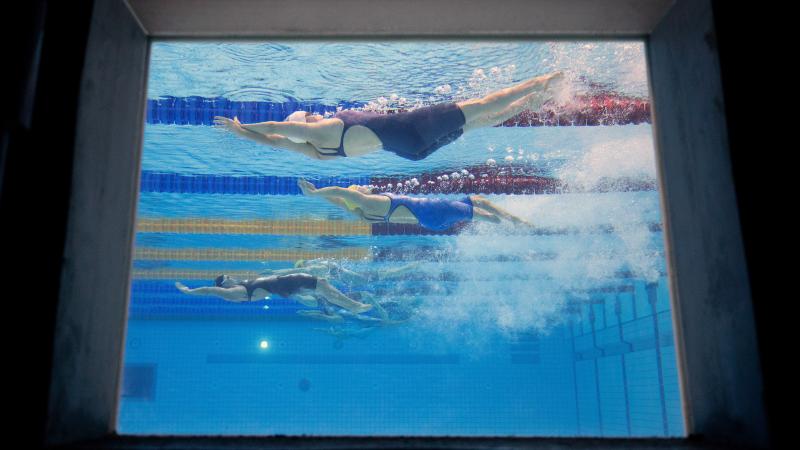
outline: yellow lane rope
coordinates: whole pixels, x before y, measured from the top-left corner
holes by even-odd
[[[252,234],[275,235],[339,235],[343,236],[362,235],[371,235],[371,224],[358,221],[334,220],[238,220],[212,219],[178,219],[146,218],[138,220],[137,227],[137,232],[149,232],[194,234]]]
[[[138,247],[134,253],[134,259],[141,260],[168,260],[191,261],[294,261],[302,259],[328,258],[367,259],[371,257],[371,253],[368,248],[358,247],[333,250],[268,249],[255,250],[241,249],[221,249],[217,248],[195,249],[178,249]]]
[[[253,271],[231,270],[182,270],[178,269],[174,270],[164,269],[134,269],[132,274],[134,279],[169,280],[211,280],[223,273],[239,279],[252,279],[258,277],[258,273]]]

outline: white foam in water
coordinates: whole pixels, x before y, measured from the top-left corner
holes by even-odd
[[[552,281],[538,278],[537,261],[508,262],[504,261],[480,261],[480,257],[493,257],[510,253],[509,249],[519,247],[518,236],[492,236],[490,240],[484,235],[466,235],[458,236],[454,248],[461,259],[468,262],[442,264],[450,271],[458,271],[461,281],[456,284],[451,295],[431,298],[419,307],[417,322],[426,328],[436,330],[437,335],[449,342],[457,341],[460,346],[467,347],[474,351],[479,351],[492,341],[492,337],[498,333],[510,336],[518,333],[534,331],[545,333],[563,318],[561,311],[565,300]]]
[[[642,42],[613,43],[595,42],[591,43],[585,42],[561,43],[549,43],[550,56],[547,60],[545,65],[552,70],[563,70],[567,75],[567,82],[579,91],[592,88],[585,83],[590,82],[599,87],[634,96],[646,96],[648,92],[647,70],[644,53],[644,46]]]
[[[648,133],[627,138],[594,144],[581,158],[567,164],[556,173],[557,177],[563,182],[571,187],[589,190],[605,180],[623,178],[646,181],[656,181],[656,171],[655,154],[651,136]]]
[[[458,271],[461,281],[456,284],[452,295],[425,301],[418,311],[417,322],[451,342],[455,341],[479,351],[498,333],[510,336],[530,332],[545,334],[570,317],[564,308],[568,301],[588,297],[584,290],[598,286],[619,284],[617,273],[630,270],[636,278],[657,281],[663,255],[648,225],[658,218],[658,195],[651,191],[586,194],[487,196],[496,205],[532,223],[539,229],[571,229],[573,233],[565,235],[520,235],[513,224],[476,223],[455,238],[450,251],[457,255],[457,263],[441,263],[441,270]],[[597,233],[599,225],[611,228],[611,233]]]

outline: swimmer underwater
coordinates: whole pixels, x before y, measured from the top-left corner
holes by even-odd
[[[352,313],[361,313],[372,309],[373,305],[362,303],[348,297],[331,285],[326,279],[303,273],[296,273],[287,275],[276,275],[261,277],[251,280],[238,280],[226,275],[220,275],[215,280],[215,286],[195,288],[191,289],[179,282],[174,285],[183,293],[193,295],[213,295],[232,302],[246,302],[264,299],[272,294],[294,299],[306,306],[313,307],[319,306],[327,313],[330,308],[328,304],[336,305]]]
[[[323,198],[366,221],[373,223],[392,223],[417,224],[432,231],[444,231],[457,224],[474,220],[499,223],[505,220],[518,225],[533,227],[530,223],[501,209],[483,197],[476,195],[465,196],[458,200],[452,200],[436,198],[414,197],[389,193],[372,194],[372,188],[354,185],[347,188],[332,186],[319,189],[306,180],[299,180],[298,185],[304,195]]]
[[[492,93],[483,97],[457,102],[444,103],[391,114],[384,114],[352,110],[344,110],[327,119],[321,115],[303,112],[294,113],[282,122],[275,121],[247,124],[241,124],[237,118],[215,117],[215,124],[228,129],[238,135],[267,145],[300,153],[312,158],[324,160],[340,157],[355,157],[383,149],[410,160],[421,160],[440,148],[452,142],[464,133],[474,129],[494,126],[516,115],[526,109],[537,109],[553,96],[554,87],[564,80],[562,72],[553,72]]]

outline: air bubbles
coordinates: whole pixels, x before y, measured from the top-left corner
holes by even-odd
[[[472,174],[469,174],[468,177],[470,180],[474,180],[475,178],[476,177]]]
[[[505,151],[508,153],[512,153],[514,151],[513,147],[509,146],[507,147],[506,147]]]
[[[489,166],[494,166],[496,165],[496,161],[495,160],[490,158],[491,159],[487,159],[486,164]]]
[[[504,161],[509,162],[509,163],[514,161],[514,157],[510,155],[509,155],[504,158]]]
[[[461,176],[458,172],[454,172],[450,174],[450,177],[455,180],[459,179]]]
[[[462,169],[460,172],[461,174],[465,176],[469,174],[469,173],[466,169]]]
[[[447,181],[449,180],[449,176],[445,174],[446,175],[442,175],[441,178],[442,181]]]
[[[438,86],[434,89],[434,93],[440,95],[450,94],[452,92],[452,88],[449,84],[445,84],[445,85]]]

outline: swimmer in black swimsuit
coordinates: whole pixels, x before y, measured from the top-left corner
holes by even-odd
[[[372,305],[359,302],[348,297],[334,287],[325,279],[307,274],[297,273],[288,275],[260,277],[252,280],[238,280],[226,275],[221,275],[215,279],[215,286],[190,289],[178,281],[174,285],[183,293],[194,295],[213,295],[234,302],[245,302],[263,299],[272,294],[295,299],[307,306],[320,306],[327,315],[330,304],[335,305],[353,313],[361,313],[371,309]]]
[[[215,124],[226,128],[241,136],[268,145],[301,153],[316,159],[359,156],[382,148],[410,160],[423,159],[441,147],[452,142],[465,132],[477,128],[494,126],[516,115],[526,109],[538,109],[553,96],[554,86],[560,83],[564,77],[560,71],[530,79],[515,86],[500,90],[481,98],[418,108],[410,111],[387,114],[349,110],[339,112],[329,119],[306,112],[303,122],[293,121],[272,121],[242,125],[237,118],[215,117]]]

